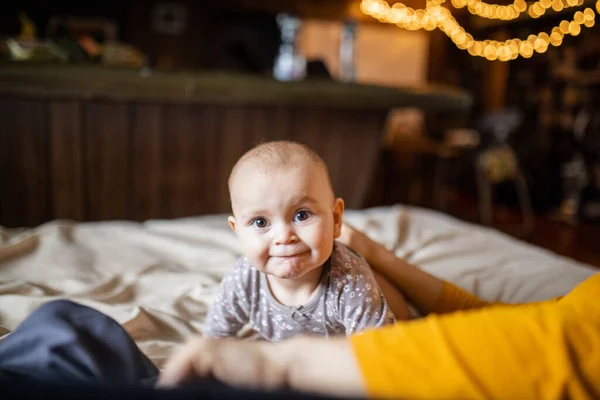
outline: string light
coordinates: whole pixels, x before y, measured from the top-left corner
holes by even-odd
[[[551,8],[555,11],[561,11],[565,8],[579,6],[583,5],[583,0],[539,0],[534,2],[528,7],[525,0],[514,0],[513,4],[508,5],[504,5],[489,4],[481,0],[450,0],[453,6],[458,9],[467,7],[469,12],[474,15],[489,19],[510,20],[518,18],[520,14],[526,11],[533,18],[538,18],[545,14],[546,10]],[[446,1],[442,0],[440,4]]]
[[[520,14],[526,10],[527,6],[524,0],[515,0],[513,4],[504,6],[486,3],[480,0],[452,0],[452,4],[456,9],[467,7],[469,12],[484,18],[493,19],[509,20],[517,18]]]
[[[491,40],[476,40],[458,23],[449,10],[441,5],[445,0],[428,0],[425,9],[414,9],[401,3],[396,3],[391,8],[385,0],[362,0],[361,5],[361,11],[385,23],[395,24],[399,27],[409,30],[425,29],[430,31],[437,28],[443,31],[453,42],[458,48],[468,51],[471,55],[485,58],[489,60],[509,61],[519,57],[528,58],[532,57],[534,53],[545,53],[551,45],[555,47],[562,45],[564,36],[569,34],[575,36],[580,34],[582,25],[591,29],[595,24],[595,11],[591,8],[586,8],[583,12],[579,11],[575,13],[571,21],[564,20],[557,26],[552,29],[550,33],[541,32],[537,35],[530,35],[525,41],[517,38],[499,42]],[[558,0],[540,0],[529,7],[529,12],[532,17],[537,18]],[[489,13],[506,19],[509,15],[502,7],[521,6],[521,2],[517,5],[517,0],[512,6],[497,6]],[[469,4],[478,1],[474,8],[480,10],[489,4],[476,0],[468,0]],[[566,0],[564,7],[577,6],[581,0]],[[600,14],[600,0],[596,4],[596,10]],[[452,0],[453,4],[465,0]],[[531,11],[536,4],[535,11]]]

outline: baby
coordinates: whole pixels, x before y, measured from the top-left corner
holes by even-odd
[[[297,143],[280,141],[261,144],[243,155],[234,166],[229,179],[229,186],[233,216],[229,216],[229,223],[241,242],[245,256],[238,259],[233,268],[223,279],[215,302],[209,311],[205,324],[204,335],[214,337],[235,336],[247,325],[266,340],[279,341],[303,334],[326,336],[351,333],[392,323],[395,319],[373,274],[365,260],[347,247],[334,241],[340,236],[344,206],[343,200],[334,196],[326,165],[318,155],[305,146]]]

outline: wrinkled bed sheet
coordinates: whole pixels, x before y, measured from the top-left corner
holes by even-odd
[[[229,228],[224,214],[174,220],[156,220],[139,223],[116,221],[77,224],[67,221],[56,221],[28,230],[0,229],[0,337],[10,333],[30,312],[43,303],[56,298],[67,298],[93,307],[111,316],[124,326],[145,353],[160,367],[173,346],[191,335],[202,331],[202,324],[208,307],[216,293],[220,280],[241,251],[236,237]],[[417,208],[394,206],[346,212],[346,220],[395,251],[397,255],[486,299],[510,302],[524,302],[544,299],[564,294],[575,285],[595,272],[591,267],[515,240],[493,230],[465,223],[443,214]]]

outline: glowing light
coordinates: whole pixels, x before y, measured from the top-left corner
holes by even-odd
[[[571,22],[569,25],[569,32],[572,36],[576,36],[580,34],[581,30],[581,26],[575,22]]]
[[[548,33],[544,32],[529,35],[525,40],[516,38],[498,42],[493,40],[476,40],[455,20],[449,9],[441,6],[446,0],[427,0],[425,9],[413,9],[401,3],[396,3],[391,6],[384,0],[362,0],[360,7],[362,12],[385,23],[394,24],[403,29],[414,30],[424,29],[430,31],[437,28],[443,31],[455,44],[459,49],[466,50],[473,56],[483,57],[489,60],[509,61],[519,57],[528,58],[532,57],[534,53],[545,53],[550,45],[555,46],[561,46],[565,34],[576,36],[580,34],[583,26],[589,28],[595,25],[595,10],[589,7],[575,13],[571,21],[563,20]],[[547,9],[560,10],[564,8],[583,4],[582,0],[565,0],[566,4],[561,0],[539,0],[533,3],[528,7],[524,0],[515,0],[513,4],[502,6],[486,3],[481,0],[450,0],[456,8],[468,7],[468,11],[485,18],[508,20],[516,18],[523,12],[527,11],[534,19],[545,13]],[[600,13],[600,0],[596,1],[595,9]]]

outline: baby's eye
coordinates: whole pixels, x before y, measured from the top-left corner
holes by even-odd
[[[308,211],[304,210],[300,211],[298,211],[295,216],[294,220],[298,222],[302,222],[308,220],[312,214]]]
[[[252,225],[257,228],[262,229],[266,228],[268,225],[268,223],[266,219],[264,218],[257,218],[253,220],[251,224]]]

